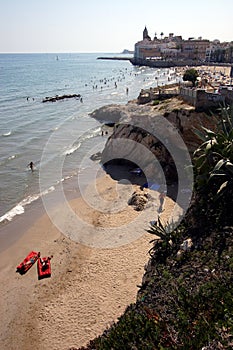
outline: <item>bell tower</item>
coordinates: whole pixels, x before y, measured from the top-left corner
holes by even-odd
[[[143,40],[146,39],[151,40],[150,36],[148,35],[148,31],[146,27],[146,25],[143,32]]]

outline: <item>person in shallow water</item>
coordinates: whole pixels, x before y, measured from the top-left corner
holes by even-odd
[[[34,163],[31,161],[28,165],[28,168],[29,166],[32,172],[34,171]]]

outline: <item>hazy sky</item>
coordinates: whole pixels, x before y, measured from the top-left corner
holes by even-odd
[[[183,0],[140,0],[18,0],[0,0],[0,52],[120,52],[124,49],[134,50],[134,43],[142,39],[142,33],[146,24],[150,36],[153,38],[155,33],[182,35],[184,39],[201,36],[209,40],[218,39],[222,41],[233,41],[233,0],[197,0],[193,1]]]

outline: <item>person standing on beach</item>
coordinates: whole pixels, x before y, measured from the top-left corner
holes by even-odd
[[[162,212],[163,210],[164,201],[166,196],[165,192],[162,191],[159,196],[160,205],[158,211],[158,212]]]

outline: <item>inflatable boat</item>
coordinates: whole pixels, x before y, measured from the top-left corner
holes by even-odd
[[[26,273],[34,264],[38,259],[40,256],[40,252],[31,251],[26,257],[16,268],[16,272],[20,273],[22,275]]]
[[[44,258],[39,258],[37,262],[38,278],[39,279],[41,279],[51,277],[51,261],[50,263],[51,257],[42,257]]]

